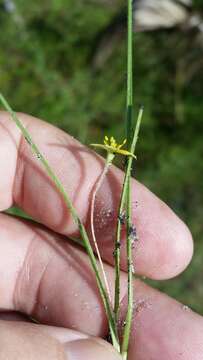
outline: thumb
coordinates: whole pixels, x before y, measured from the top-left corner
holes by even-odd
[[[10,321],[0,320],[0,360],[48,360],[96,360],[121,360],[120,356],[113,348],[110,344],[98,338],[89,337],[86,335],[67,329],[34,324],[18,321]]]

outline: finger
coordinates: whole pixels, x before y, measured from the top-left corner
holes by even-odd
[[[134,316],[131,336],[129,356],[129,360],[163,359],[166,360],[199,360],[203,359],[203,318],[195,313],[187,307],[172,299],[166,295],[158,291],[153,289],[139,281],[136,281],[134,295],[135,299],[134,306]],[[124,298],[122,304],[122,312],[125,313],[128,299]]]
[[[53,230],[66,235],[73,235],[76,231],[77,227],[74,223],[61,197],[45,173],[38,159],[34,157],[28,145],[21,136],[19,132],[6,113],[2,113],[0,119],[0,156],[2,175],[0,189],[1,194],[0,203],[0,209],[6,209],[14,203],[22,208],[33,217]],[[137,227],[140,240],[134,250],[134,255],[137,273],[158,279],[171,277],[183,270],[191,259],[193,249],[191,235],[186,227],[167,206],[142,185],[133,180],[133,221]],[[90,151],[75,140],[57,128],[26,115],[19,115],[21,119],[32,135],[34,140],[50,163],[55,172],[62,182],[73,203],[77,210],[80,217],[87,227],[90,234],[89,213],[92,190],[103,168],[103,160]],[[112,167],[98,195],[95,210],[95,231],[102,255],[105,260],[113,265],[113,240],[117,218],[117,212],[123,176],[122,172],[114,167]],[[122,254],[122,268],[126,270],[126,262],[124,241],[125,237],[123,234],[121,250]],[[135,206],[138,200],[138,207]]]
[[[15,310],[26,314],[34,318],[41,323],[45,324],[68,327],[92,335],[105,337],[108,333],[108,326],[103,305],[98,290],[96,281],[87,256],[82,249],[76,247],[69,243],[65,238],[43,228],[42,226],[25,221],[19,220],[7,215],[0,214],[0,286],[1,290],[0,305],[0,310]],[[113,269],[109,266],[106,267],[109,282],[112,284],[114,276]],[[124,296],[124,287],[122,290],[122,296]],[[113,293],[113,285],[111,288]]]
[[[86,359],[95,360],[95,358],[103,360],[105,358],[109,360],[119,360],[120,358],[119,354],[107,343],[99,339],[87,337],[82,334],[77,333],[70,330],[20,322],[10,321],[6,321],[0,320],[0,346],[1,350],[0,355],[0,360],[25,360],[42,360],[46,359],[53,360],[81,360]]]

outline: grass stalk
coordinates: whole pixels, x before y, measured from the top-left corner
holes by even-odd
[[[131,146],[133,129],[132,130],[133,96],[133,0],[128,0],[128,16],[127,45],[127,97],[126,101],[127,109],[126,120],[127,142],[128,149],[129,151]],[[126,166],[125,175],[122,192],[120,200],[118,215],[117,224],[115,244],[115,251],[114,249],[115,257],[115,287],[114,306],[114,310],[116,322],[118,321],[119,314],[120,292],[120,251],[121,231],[121,227],[123,220],[125,205],[128,185],[127,178],[128,177],[127,173],[128,171]]]
[[[95,202],[96,196],[102,184],[104,179],[106,176],[111,165],[115,155],[109,152],[108,151],[105,164],[102,172],[96,184],[96,186],[93,192],[91,204],[91,216],[90,214],[91,221],[90,219],[91,225],[91,230],[93,241],[95,247],[101,270],[101,271],[106,289],[110,303],[111,303],[111,295],[109,286],[105,271],[101,257],[96,238],[94,228],[94,216]]]
[[[124,324],[124,329],[123,333],[121,351],[123,359],[126,360],[128,356],[128,351],[131,328],[132,323],[133,309],[133,275],[134,267],[132,261],[132,215],[131,192],[131,178],[132,164],[133,158],[128,156],[126,171],[125,175],[124,188],[125,192],[124,195],[126,198],[126,211],[127,233],[127,241],[126,245],[127,259],[128,285],[128,301],[127,312]],[[141,121],[143,113],[143,108],[140,108],[136,125],[137,126],[133,126],[133,0],[128,0],[128,21],[127,44],[127,99],[126,103],[127,107],[127,140],[128,148],[130,152],[134,153],[137,141],[140,128]]]
[[[117,324],[119,317],[120,294],[120,256],[121,236],[121,229],[122,225],[124,225],[126,219],[125,212],[126,195],[127,191],[127,185],[128,171],[125,172],[125,173],[122,191],[120,199],[119,209],[118,213],[117,224],[116,232],[115,245],[114,255],[115,261],[115,287],[114,302],[114,306],[115,320]]]
[[[132,139],[133,130],[132,126],[133,112],[133,0],[128,0],[128,11],[127,42],[127,97],[126,101],[127,107],[127,117],[126,121],[127,125],[127,143],[129,149],[130,147],[130,143]]]
[[[128,304],[127,311],[124,328],[122,346],[121,350],[122,352],[123,359],[127,359],[128,348],[131,328],[133,311],[133,275],[132,252],[132,232],[131,234],[132,226],[132,218],[131,214],[132,210],[131,205],[131,176],[132,164],[133,158],[129,156],[127,166],[124,183],[126,199],[126,207],[127,229],[127,259],[128,281]],[[140,127],[141,122],[143,114],[143,108],[141,107],[139,111],[138,117],[135,129],[131,146],[130,152],[134,153],[138,138]]]

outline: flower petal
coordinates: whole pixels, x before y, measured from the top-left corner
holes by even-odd
[[[127,156],[131,156],[136,159],[138,158],[132,153],[126,150],[125,150],[120,149],[116,151],[117,153]]]

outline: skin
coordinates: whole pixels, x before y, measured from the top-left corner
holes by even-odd
[[[0,213],[0,310],[0,360],[33,360],[65,360],[102,359],[115,360],[121,358],[108,343],[102,340],[108,333],[107,321],[87,255],[82,249],[66,239],[68,235],[77,235],[77,229],[60,196],[46,175],[39,161],[33,155],[29,147],[7,113],[0,112],[0,159],[1,169],[0,192],[0,211],[6,210],[15,203],[41,224],[19,219]],[[203,358],[203,318],[167,296],[137,280],[134,282],[135,296],[135,307],[129,353],[129,360],[199,360]],[[190,232],[180,219],[160,200],[141,184],[132,179],[133,220],[140,238],[133,251],[137,274],[160,280],[175,276],[185,269],[192,257],[193,244]],[[103,166],[103,159],[60,130],[28,115],[18,114],[42,152],[47,158],[64,185],[86,227],[90,234],[90,206],[91,192]],[[112,167],[98,194],[95,207],[95,231],[102,257],[106,263],[105,268],[112,293],[114,280],[112,234],[115,230],[116,214],[123,174],[119,169]],[[121,250],[122,256],[121,319],[126,310],[126,271],[125,238],[123,233]],[[34,324],[29,320],[28,315],[37,320],[40,324]]]

